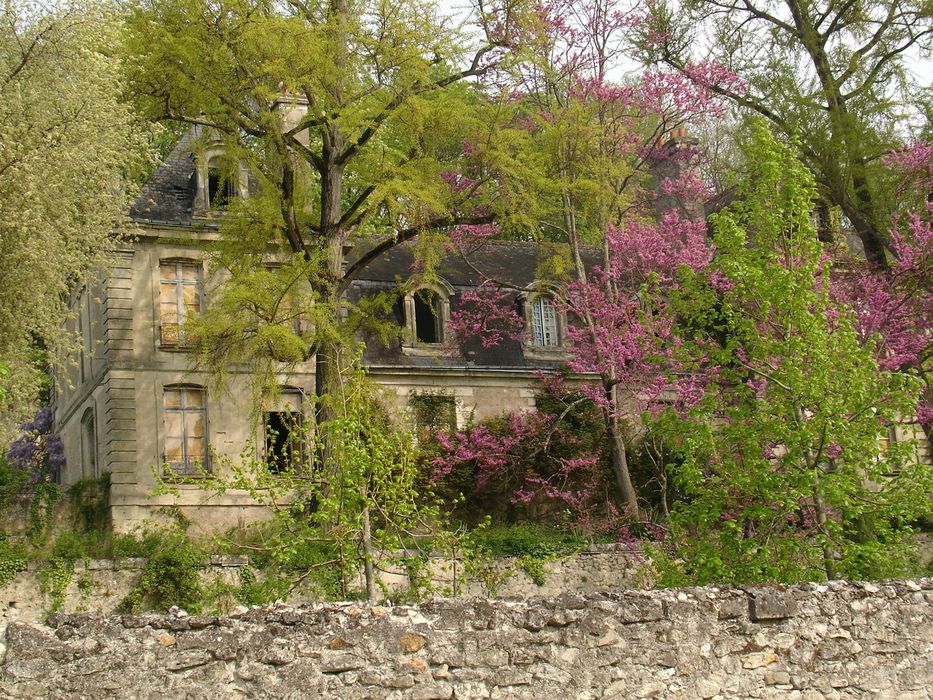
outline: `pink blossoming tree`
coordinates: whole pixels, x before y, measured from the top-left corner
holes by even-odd
[[[720,110],[710,87],[721,83],[739,91],[742,82],[721,67],[707,63],[690,66],[691,75],[651,70],[634,80],[616,82],[627,33],[639,19],[613,0],[541,2],[518,32],[519,60],[497,67],[492,82],[512,112],[512,138],[472,148],[475,162],[504,162],[502,142],[510,143],[509,156],[524,164],[503,180],[503,196],[522,196],[520,215],[502,224],[515,235],[561,242],[564,253],[556,279],[544,280],[563,289],[558,304],[570,321],[565,342],[572,368],[595,377],[587,392],[602,409],[616,494],[631,518],[640,518],[639,497],[632,482],[626,445],[626,417],[646,405],[644,401],[676,386],[695,391],[691,379],[673,383],[659,378],[660,368],[674,362],[667,300],[685,274],[693,274],[707,264],[712,253],[705,241],[700,202],[706,193],[702,183],[690,174],[690,163],[698,154],[683,130],[691,121],[717,115]],[[484,344],[520,336],[525,330],[504,287],[491,279],[451,319],[457,333],[487,332]],[[469,258],[469,244],[459,248]]]
[[[933,445],[933,381],[930,364],[933,357],[933,336],[929,333],[933,323],[933,231],[931,225],[933,201],[927,198],[933,190],[933,143],[918,141],[901,150],[894,152],[885,160],[895,179],[892,189],[896,197],[906,204],[904,210],[895,214],[888,234],[892,255],[885,269],[855,258],[835,267],[832,288],[835,298],[853,307],[860,341],[873,349],[879,365],[884,370],[904,369],[917,372],[925,384],[916,415],[928,442]]]

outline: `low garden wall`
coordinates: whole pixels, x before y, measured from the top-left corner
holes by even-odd
[[[524,559],[512,557],[485,558],[469,575],[464,573],[464,564],[440,557],[427,558],[425,567],[417,573],[398,567],[381,573],[379,595],[404,598],[412,585],[412,577],[427,576],[432,589],[419,591],[420,597],[430,593],[449,597],[494,596],[505,597],[554,596],[569,592],[584,593],[638,586],[644,583],[642,574],[644,561],[640,554],[620,545],[596,545],[570,556],[551,559]],[[101,615],[113,614],[141,577],[147,560],[139,558],[76,561],[72,572],[55,595],[41,594],[49,585],[42,582],[44,562],[31,562],[28,570],[20,573],[8,584],[0,588],[0,626],[15,620],[39,621],[50,611],[85,612]],[[240,583],[240,572],[250,564],[247,556],[212,556],[204,562],[200,576],[202,585],[208,588],[235,587]],[[299,588],[289,599],[289,603],[310,603],[318,599],[313,594]],[[238,605],[233,596],[216,601],[223,612]],[[361,577],[355,588],[363,591],[364,585]]]
[[[723,588],[715,587],[644,591],[619,590],[524,600],[439,600],[417,606],[374,606],[350,603],[320,604],[304,608],[262,606],[224,617],[190,616],[182,611],[167,615],[98,616],[54,614],[44,623],[14,622],[7,627],[5,655],[0,666],[0,695],[15,697],[361,698],[736,698],[929,698],[933,679],[933,579],[859,584],[844,582],[776,587]]]

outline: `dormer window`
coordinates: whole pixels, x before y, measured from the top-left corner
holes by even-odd
[[[551,289],[539,287],[540,291],[533,291],[521,298],[527,331],[524,343],[524,352],[527,357],[542,359],[558,359],[563,355],[566,332],[566,318]]]
[[[416,352],[419,348],[432,352],[437,352],[432,346],[439,346],[445,341],[445,330],[450,318],[450,297],[455,290],[444,282],[440,281],[425,285],[407,292],[397,303],[397,312],[407,331],[403,344],[403,350]]]
[[[416,340],[421,343],[436,344],[443,342],[443,309],[441,303],[440,295],[431,290],[421,289],[414,296],[414,321]]]
[[[216,143],[206,147],[204,151],[196,156],[197,190],[194,205],[195,211],[203,215],[222,211],[231,205],[237,199],[247,192],[247,174],[242,164],[231,163],[230,159],[225,157],[222,144]]]

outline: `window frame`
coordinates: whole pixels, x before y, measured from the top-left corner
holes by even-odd
[[[520,298],[526,327],[525,339],[522,344],[524,356],[533,359],[559,359],[566,356],[567,319],[565,310],[560,306],[558,292],[549,285],[532,284],[532,291],[522,294]],[[548,345],[540,345],[536,343],[534,314],[535,308],[543,299],[548,299],[553,312],[553,328],[555,343]]]
[[[301,389],[293,386],[281,387],[280,394],[276,398],[275,404],[263,406],[261,428],[261,443],[262,447],[261,458],[263,464],[268,471],[273,474],[283,474],[289,471],[298,471],[306,465],[308,454],[304,432],[307,419],[305,408],[307,400],[305,392]],[[273,468],[274,464],[270,461],[269,438],[269,424],[268,415],[286,413],[298,416],[297,426],[300,432],[298,436],[292,436],[289,442],[297,441],[297,455],[293,450],[288,464],[283,467]],[[287,404],[282,400],[287,397],[297,400],[298,410],[282,410]]]
[[[158,311],[159,333],[159,348],[165,350],[179,350],[186,351],[192,347],[190,340],[185,336],[184,327],[190,315],[185,303],[184,292],[184,286],[195,286],[197,293],[198,307],[194,315],[199,315],[203,313],[205,305],[204,274],[203,264],[201,260],[189,258],[174,258],[163,258],[158,261]],[[175,305],[174,312],[177,320],[174,324],[166,322],[163,307],[162,288],[164,284],[173,284],[175,288]],[[182,266],[189,266],[194,269],[195,275],[194,280],[186,281],[182,272]],[[175,265],[174,278],[163,277],[163,268],[167,265]],[[175,340],[166,338],[166,328],[175,325]]]
[[[454,288],[442,279],[438,282],[426,283],[413,286],[406,290],[402,299],[403,325],[406,331],[403,336],[402,345],[403,353],[413,355],[423,354],[428,355],[436,355],[445,345],[450,319],[450,299],[455,293]],[[435,342],[422,341],[418,338],[417,327],[417,312],[415,299],[419,292],[426,291],[436,296],[436,310],[435,322],[439,339]]]
[[[201,476],[211,471],[210,459],[208,399],[206,388],[196,384],[169,384],[162,387],[162,465],[165,473],[173,476],[187,478]],[[200,438],[203,442],[202,460],[199,469],[197,459],[193,460],[189,452],[189,439],[197,439],[197,436],[188,436],[188,414],[201,414],[203,428]],[[168,418],[169,413],[180,415],[182,456],[183,462],[171,462],[168,458],[167,447],[169,439],[180,436],[169,435]],[[202,398],[200,408],[190,408],[185,405],[187,393],[194,391],[199,392]],[[169,392],[180,392],[178,408],[168,408],[166,400]]]

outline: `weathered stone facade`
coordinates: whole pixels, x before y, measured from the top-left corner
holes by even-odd
[[[224,618],[177,614],[96,618],[86,615],[54,615],[44,624],[14,623],[7,629],[7,651],[0,672],[0,693],[8,697],[367,698],[740,698],[929,698],[933,681],[933,579],[862,584],[838,582],[787,587],[705,588],[652,591],[621,591],[524,601],[437,601],[417,607],[385,607],[346,603],[298,609],[282,607],[257,608]]]

